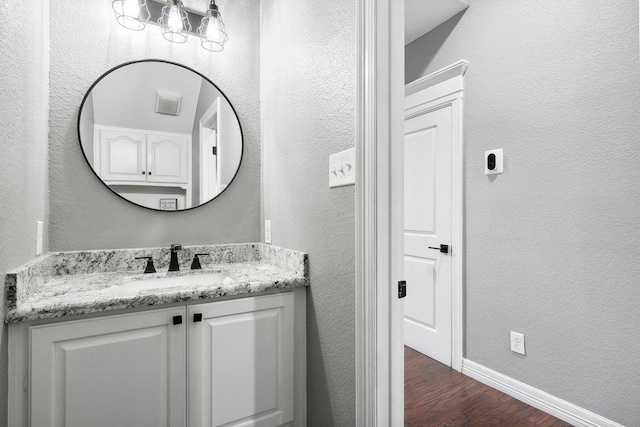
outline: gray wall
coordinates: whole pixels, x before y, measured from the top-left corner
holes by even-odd
[[[340,0],[290,0],[266,1],[262,0],[261,54],[261,120],[263,177],[262,182],[263,219],[272,220],[272,244],[309,252],[311,284],[307,294],[308,426],[350,426],[355,424],[355,287],[354,240],[355,195],[353,186],[330,189],[328,185],[328,158],[330,154],[352,147],[355,143],[355,2]]]
[[[577,1],[472,0],[469,9],[406,47],[406,82],[410,81],[464,58],[471,62],[465,78],[464,122],[466,214],[466,358],[623,424],[640,426],[640,366],[634,361],[640,352],[640,214],[640,136],[638,0],[605,0]],[[505,173],[492,180],[483,175],[483,152],[504,147]],[[526,334],[527,356],[521,357],[509,351],[509,334],[512,330]]]
[[[157,26],[149,25],[145,31],[133,32],[116,24],[110,2],[81,2],[70,0],[51,2],[51,22],[57,22],[50,30],[51,56],[49,171],[50,193],[50,250],[69,250],[161,246],[176,242],[186,244],[240,242],[257,241],[259,236],[260,194],[259,62],[259,3],[252,0],[234,0],[221,10],[226,26],[232,35],[222,53],[216,54],[203,50],[195,36],[185,44],[171,44],[163,39]],[[200,72],[219,85],[237,109],[245,136],[245,156],[237,178],[227,191],[209,204],[191,211],[174,213],[156,212],[138,207],[111,193],[93,174],[82,156],[76,133],[76,121],[79,106],[86,91],[94,81],[113,66],[129,61],[148,58],[163,59],[183,64]]]
[[[7,272],[34,258],[36,247],[36,221],[44,221],[46,237],[47,207],[47,92],[47,31],[48,19],[45,6],[39,0],[13,1],[9,7],[0,7],[0,58],[0,148],[0,275],[3,284]],[[7,420],[7,327],[3,323],[0,329],[0,420]],[[4,293],[0,293],[0,318],[4,318]]]

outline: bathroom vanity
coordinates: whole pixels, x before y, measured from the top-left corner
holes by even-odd
[[[309,285],[307,254],[263,244],[230,245],[186,247],[180,252],[180,271],[166,272],[171,254],[168,248],[53,253],[38,259],[7,275],[6,282],[7,307],[5,321],[9,323],[9,426],[112,426],[116,425],[149,426],[299,426],[306,425],[305,287]],[[153,257],[157,273],[145,273],[144,255]],[[209,254],[200,257],[201,269],[191,270],[195,254]]]

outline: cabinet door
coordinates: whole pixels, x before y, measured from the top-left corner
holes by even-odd
[[[146,181],[146,135],[142,133],[108,130],[102,129],[100,133],[100,176],[103,180],[132,181]]]
[[[30,328],[31,414],[31,426],[64,427],[110,427],[117,426],[156,427],[160,426],[177,427],[186,425],[186,329],[184,324],[173,325],[173,316],[184,316],[185,308],[178,308],[37,326]]]
[[[189,138],[176,135],[165,136],[150,134],[147,137],[148,161],[148,174],[147,181],[152,182],[186,183],[188,180],[188,156],[189,152],[188,148],[190,140]]]
[[[294,301],[292,292],[262,297],[249,298],[192,306],[188,308],[189,326],[189,425],[193,427],[228,426],[279,426],[293,420],[293,394],[294,350],[293,313]],[[203,315],[200,322],[192,321],[197,313]]]

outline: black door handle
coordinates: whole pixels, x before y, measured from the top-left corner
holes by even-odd
[[[201,322],[202,320],[202,313],[195,313],[193,317],[193,322]]]
[[[429,249],[433,249],[438,250],[442,253],[448,254],[449,252],[449,245],[443,244],[441,244],[440,247],[429,247]]]
[[[173,319],[173,325],[178,325],[182,324],[182,316],[180,315],[178,316],[174,316]]]

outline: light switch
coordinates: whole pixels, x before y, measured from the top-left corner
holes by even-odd
[[[485,151],[485,175],[503,174],[503,149],[496,149],[496,150]]]
[[[355,175],[356,171],[355,156],[355,147],[341,152],[330,155],[329,162],[329,186],[332,187],[351,185],[355,184]]]

